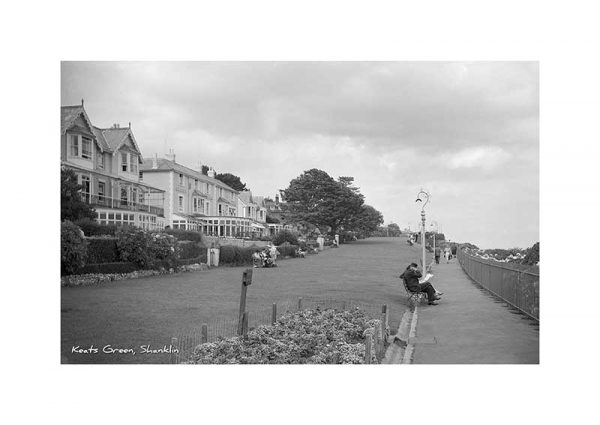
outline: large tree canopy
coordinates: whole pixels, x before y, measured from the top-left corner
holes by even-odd
[[[324,231],[328,227],[333,235],[341,228],[350,224],[354,216],[360,213],[364,200],[358,189],[351,186],[352,178],[344,178],[340,181],[336,181],[324,171],[316,169],[311,169],[291,181],[289,187],[281,192],[285,202],[283,206],[287,220],[304,224],[312,224]]]
[[[383,215],[373,207],[369,205],[362,205],[360,211],[357,215],[353,216],[347,226],[347,230],[354,231],[364,235],[367,235],[377,230],[380,225],[384,223]]]
[[[77,181],[77,176],[73,170],[69,169],[61,169],[61,221],[67,220],[74,221],[84,218],[96,219],[96,212],[91,206],[82,200],[80,191],[82,187]]]
[[[247,190],[246,184],[241,181],[240,177],[234,175],[230,173],[225,173],[221,174],[215,174],[215,178],[221,181],[237,191],[242,191]]]

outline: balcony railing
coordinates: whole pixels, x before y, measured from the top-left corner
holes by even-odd
[[[81,194],[84,201],[92,205],[109,208],[125,210],[144,212],[157,215],[157,216],[164,217],[164,208],[135,202],[112,198],[99,195]]]

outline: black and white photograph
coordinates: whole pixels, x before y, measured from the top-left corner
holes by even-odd
[[[61,362],[93,364],[539,364],[539,64],[535,62],[270,62],[66,62],[61,63]]]
[[[600,315],[593,294],[599,210],[597,179],[600,96],[597,13],[591,0],[566,3],[531,0],[478,1],[304,0],[145,1],[109,0],[98,2],[29,0],[2,5],[0,32],[3,42],[1,89],[4,145],[2,223],[2,377],[5,390],[3,424],[291,424],[482,424],[593,423]]]

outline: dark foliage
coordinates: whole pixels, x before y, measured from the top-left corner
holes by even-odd
[[[74,221],[84,218],[96,219],[96,212],[91,206],[82,200],[80,191],[83,187],[77,183],[77,176],[73,170],[69,169],[61,169],[61,221],[67,220]]]
[[[219,264],[235,266],[251,265],[253,264],[252,257],[253,252],[257,249],[255,246],[247,247],[242,247],[226,245],[220,246],[220,251]]]
[[[200,245],[196,242],[190,241],[178,241],[177,244],[179,246],[180,252],[179,259],[189,259],[196,258],[201,255],[201,253],[206,251],[205,247]]]
[[[180,229],[164,229],[164,233],[174,236],[178,241],[187,241],[202,242],[202,233],[197,231],[188,230]]]
[[[285,242],[288,242],[290,244],[294,245],[298,245],[298,239],[296,235],[288,230],[283,230],[279,232],[273,237],[273,244],[277,246],[281,245]]]
[[[528,248],[525,257],[522,262],[522,264],[532,265],[536,265],[540,260],[540,250],[539,252],[540,243],[536,242],[532,247]]]
[[[240,177],[234,175],[230,173],[224,173],[222,174],[215,174],[215,178],[221,181],[233,189],[241,192],[242,191],[247,190],[246,184],[240,181]]]
[[[67,220],[61,223],[61,275],[73,274],[83,267],[87,258],[87,243],[81,232],[80,228],[71,222]]]
[[[114,236],[120,227],[121,226],[101,224],[94,220],[89,218],[84,218],[76,221],[75,220],[75,224],[79,226],[82,230],[86,236],[96,236],[107,235]]]
[[[88,247],[88,255],[86,263],[88,264],[109,263],[113,263],[119,261],[119,256],[117,248],[117,237],[87,237]]]

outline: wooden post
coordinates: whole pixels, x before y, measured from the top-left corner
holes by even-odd
[[[248,338],[247,337],[248,331],[248,312],[245,311],[243,314],[242,323],[242,334],[244,339]]]
[[[208,341],[208,327],[206,323],[204,323],[203,325],[202,323],[202,328],[201,343],[207,343]]]
[[[249,268],[243,272],[242,281],[240,303],[239,311],[238,330],[238,335],[242,335],[243,315],[246,310],[246,300],[247,288],[252,282],[252,273],[253,269]]]
[[[301,311],[302,309],[302,298],[301,296],[298,300],[298,311]]]
[[[366,337],[365,348],[365,364],[371,364],[371,358],[372,340],[372,336],[369,332]]]
[[[386,331],[387,331],[389,325],[388,320],[388,316],[387,305],[383,305],[382,308],[382,317],[383,335],[384,341],[387,340],[387,335]]]
[[[173,350],[173,348],[177,348],[178,344],[178,339],[174,337],[172,337],[171,340],[171,344],[170,363],[173,364],[177,364],[177,352],[176,354]]]
[[[276,323],[277,319],[277,304],[275,303],[273,303],[272,308],[272,325],[274,325]]]

